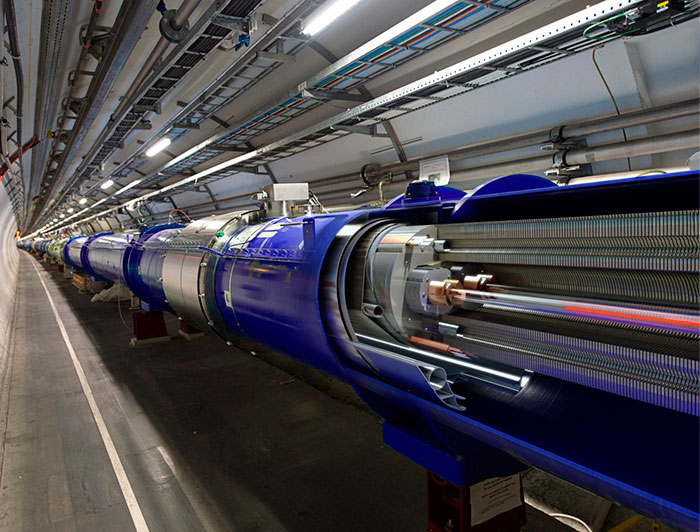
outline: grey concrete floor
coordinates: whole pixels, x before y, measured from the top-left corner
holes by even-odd
[[[12,350],[0,398],[0,437],[4,434],[0,488],[0,531],[122,531],[134,528],[122,491],[38,275],[31,263],[35,262],[54,300],[150,531],[211,530],[252,531],[417,531],[425,529],[425,471],[383,446],[378,419],[336,400],[263,361],[209,336],[190,343],[181,339],[137,349],[127,346],[131,333],[120,320],[116,304],[90,303],[90,296],[80,295],[52,266],[36,263],[34,258],[22,252]]]
[[[209,336],[190,342],[176,336],[177,319],[169,317],[173,341],[130,349],[131,319],[126,303],[122,303],[123,322],[115,303],[90,303],[90,295],[80,294],[56,269],[21,252],[19,282],[9,356],[0,362],[0,531],[134,531],[134,520],[39,276],[48,288],[87,381],[146,524],[142,531],[261,531],[416,532],[425,530],[425,471],[382,444],[380,420],[363,410],[351,389],[274,353],[258,350],[259,358]],[[532,470],[524,476],[527,501],[547,513],[557,511],[576,515],[600,530],[608,530],[634,514],[615,505],[608,514],[609,503],[545,473]],[[529,505],[526,532],[563,532],[573,530]],[[630,530],[651,531],[651,521],[645,520]]]

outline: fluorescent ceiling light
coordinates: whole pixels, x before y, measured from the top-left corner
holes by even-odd
[[[333,0],[319,10],[303,28],[303,33],[312,36],[320,32],[359,2],[359,0]]]
[[[147,157],[152,157],[160,152],[170,145],[171,141],[168,137],[163,137],[150,147],[145,153]]]
[[[100,188],[104,190],[111,187],[113,184],[114,186],[114,182],[112,179],[108,179],[108,180],[101,184],[100,187]]]
[[[117,196],[142,182],[142,179],[138,179],[131,182],[120,189],[118,191],[114,193],[114,196]]]
[[[87,198],[83,198],[81,199],[80,199],[78,203],[81,205],[83,205],[88,202]]]

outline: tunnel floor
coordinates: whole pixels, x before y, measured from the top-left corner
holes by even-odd
[[[134,503],[139,507],[147,531],[211,530],[250,531],[419,531],[425,529],[425,471],[382,445],[379,420],[333,398],[261,360],[209,336],[189,343],[183,339],[130,349],[129,312],[123,304],[124,324],[114,303],[90,303],[89,295],[79,294],[54,266],[40,263],[26,253],[21,253],[12,350],[0,399],[0,438],[4,434],[0,488],[0,531],[121,531],[134,529]],[[125,494],[94,416],[97,407],[134,497]],[[44,280],[94,399],[92,409],[40,278]]]

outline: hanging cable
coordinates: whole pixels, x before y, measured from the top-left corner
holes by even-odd
[[[549,517],[568,519],[578,523],[584,527],[587,532],[593,532],[590,526],[580,518],[568,514],[558,513],[551,513]]]
[[[589,32],[606,24],[616,20],[627,16],[626,13],[621,13],[602,21],[597,22],[587,27],[583,32],[582,36],[588,40],[601,41],[634,33],[640,30],[639,29],[635,29],[620,33],[614,32],[612,34],[605,36],[592,36],[588,35]]]
[[[184,211],[178,208],[174,208],[169,212],[168,221],[170,223],[172,222],[172,218],[174,213],[176,212],[180,213],[186,217],[187,221],[191,223],[192,221],[191,217]]]
[[[600,67],[596,59],[596,51],[603,46],[599,46],[594,48],[592,52],[592,60],[595,67],[600,78],[603,83],[606,90],[614,106],[617,115],[620,116],[621,115],[620,110],[614,96]],[[628,140],[625,128],[621,129],[625,142],[629,141]],[[631,161],[628,156],[627,161],[628,171],[631,171]]]
[[[118,289],[117,292],[117,305],[120,318],[124,326],[129,332],[133,334],[133,332],[134,332],[132,328],[128,326],[123,316],[121,306],[121,302],[120,293]]]

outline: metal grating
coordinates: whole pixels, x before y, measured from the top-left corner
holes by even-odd
[[[501,80],[545,65],[562,58],[597,46],[601,40],[611,40],[619,37],[603,27],[593,39],[583,37],[581,30],[591,24],[586,20],[574,20],[570,17],[558,27],[551,25],[552,30],[540,35],[532,34],[528,42],[518,42],[516,46],[496,48],[497,52],[487,58],[482,54],[357,107],[298,133],[251,152],[244,154],[218,166],[214,174],[209,175],[205,171],[184,180],[188,185],[178,189],[183,191],[238,173],[235,169],[226,170],[226,165],[233,166],[243,164],[254,167],[272,162],[288,156],[334,140],[347,133],[333,128],[340,126],[371,126],[454,97]],[[596,7],[590,8],[592,21],[627,9],[640,2],[632,0],[621,2],[605,2],[605,8],[594,14]],[[697,17],[697,6],[693,5],[692,12],[686,12],[681,18]]]
[[[126,138],[132,131],[158,104],[168,91],[174,87],[179,81],[205,58],[207,54],[218,46],[224,38],[231,33],[231,29],[212,21],[192,30],[197,34],[188,36],[188,44],[159,76],[151,82],[141,96],[121,120],[112,133],[99,147],[95,153],[79,168],[76,184],[87,180],[102,168],[104,161],[117,150],[122,148]],[[206,14],[207,20],[211,20],[217,15],[242,18],[247,15],[260,4],[260,0],[232,0],[227,4]]]
[[[306,86],[325,92],[330,96],[359,87],[385,73],[470,31],[500,15],[526,3],[530,0],[485,0],[482,5],[476,5],[472,2],[458,2],[390,40],[382,43],[350,62],[346,62],[335,71],[325,74]],[[194,167],[238,146],[243,150],[248,148],[247,142],[254,137],[288,121],[322,104],[323,100],[305,97],[300,93],[283,101],[211,142],[208,146],[144,179],[140,186],[149,187],[165,179],[193,171]],[[177,124],[198,125],[213,116],[216,112],[271,73],[279,64],[262,59],[249,63],[246,68],[222,81],[219,86],[204,97],[195,98],[196,104],[177,116],[167,134],[173,141],[186,132],[189,128],[178,128]],[[295,56],[309,41],[300,37],[296,27],[276,38],[265,50]],[[333,138],[344,136],[346,132],[330,132]],[[130,162],[117,172],[123,175],[122,169],[128,167],[133,170],[134,166]],[[353,83],[348,86],[347,79],[352,79]]]
[[[525,4],[528,0],[486,0],[481,7],[465,2],[458,2],[393,39],[382,44],[355,60],[318,80],[304,85],[326,94],[332,99],[340,93],[359,88],[371,80],[454,39],[508,11]],[[191,168],[220,154],[219,148],[231,148],[249,141],[256,136],[272,129],[322,104],[322,99],[305,96],[305,92],[300,92],[242,124],[205,147],[164,170],[165,175],[175,175],[187,168]],[[334,138],[344,134],[331,133]]]
[[[379,124],[385,121],[521,73],[550,63],[566,56],[590,49],[600,42],[582,37],[582,31],[594,22],[634,7],[640,0],[608,0],[500,46],[456,64],[349,110],[261,148],[244,153],[206,170],[193,174],[190,167],[184,170],[186,177],[159,189],[132,198],[146,201],[176,189],[180,192],[197,189],[207,184],[334,140],[349,133],[334,128],[345,125],[361,126]],[[162,171],[144,179],[144,187],[177,174]],[[595,37],[614,39],[619,37],[604,30]],[[685,13],[684,18],[697,17],[697,6],[693,5],[692,13]],[[92,215],[91,218],[115,211],[117,207]]]

